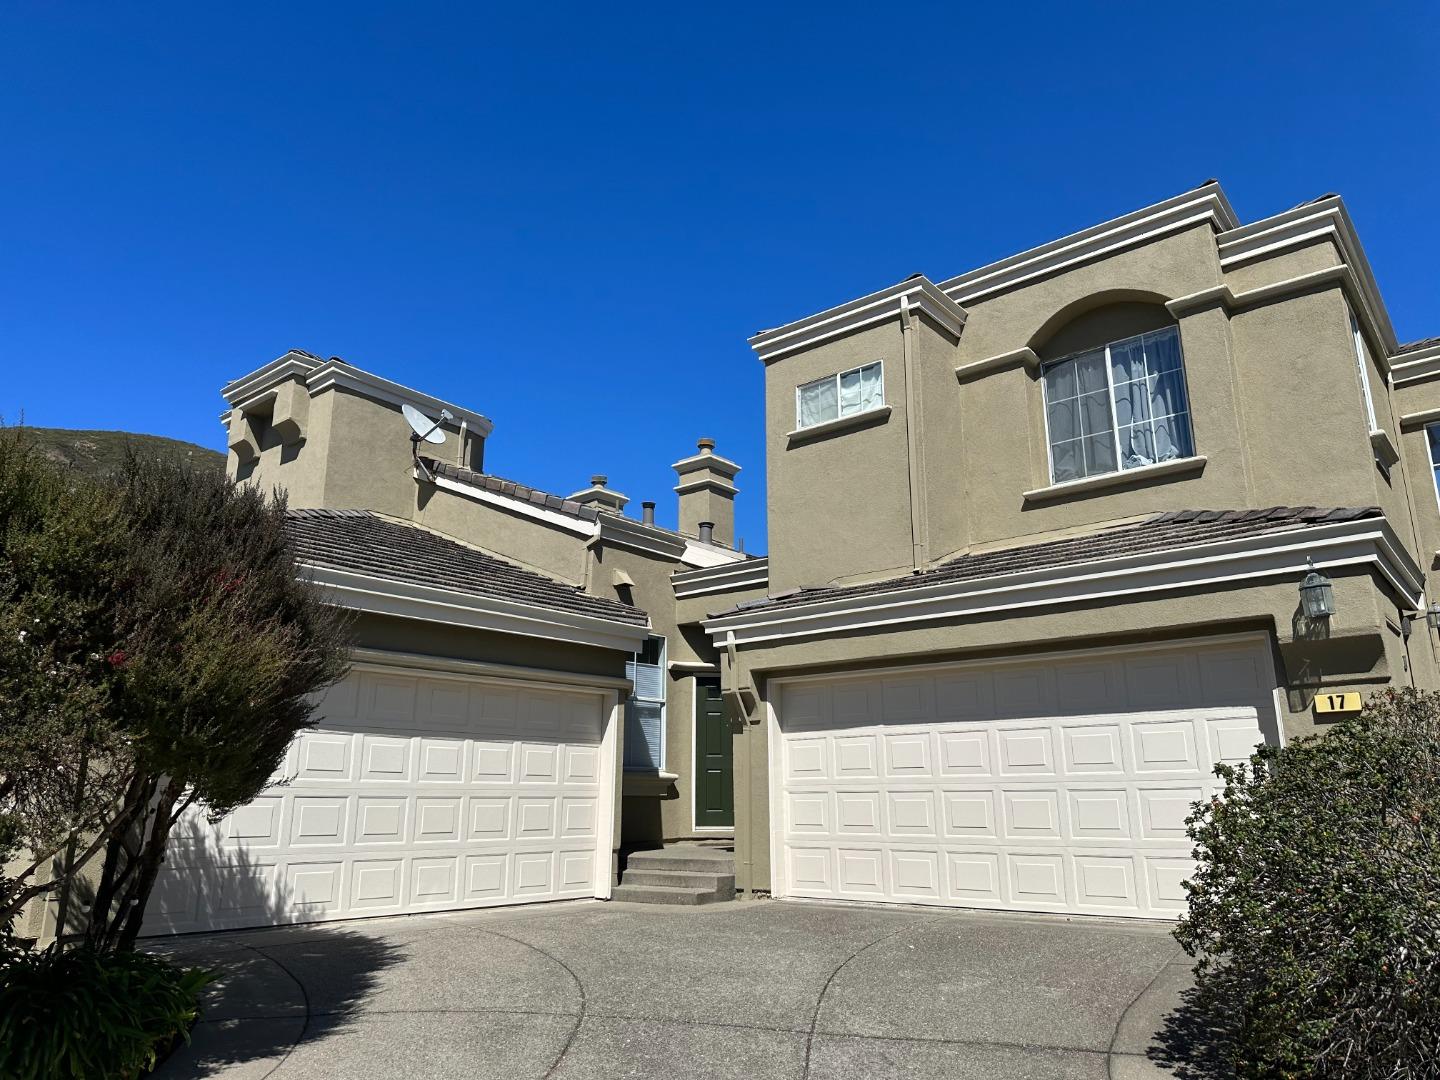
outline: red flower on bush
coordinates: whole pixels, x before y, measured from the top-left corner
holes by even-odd
[[[114,668],[120,668],[124,666],[129,658],[127,652],[123,649],[117,649],[107,657],[107,662]]]

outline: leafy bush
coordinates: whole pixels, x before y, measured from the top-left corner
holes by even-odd
[[[1188,824],[1200,867],[1188,886],[1190,907],[1175,936],[1198,962],[1197,1002],[1210,1015],[1225,1017],[1234,1036],[1233,1066],[1240,1077],[1421,1078],[1440,1074],[1440,695],[1400,689],[1376,695],[1363,712],[1320,735],[1281,748],[1265,747],[1244,766],[1216,767],[1225,784],[1223,795],[1197,807]]]
[[[129,1080],[154,1066],[158,1056],[177,1038],[189,1039],[189,1028],[198,1015],[197,995],[214,976],[199,969],[181,970],[153,955],[131,952],[101,953],[85,948],[64,952],[57,951],[12,953],[0,975],[0,1076],[22,1080],[69,1078],[88,1080]]]

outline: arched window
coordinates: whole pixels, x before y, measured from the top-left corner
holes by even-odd
[[[1195,452],[1178,329],[1173,324],[1063,357],[1042,366],[1051,483],[1061,483],[1193,456]]]

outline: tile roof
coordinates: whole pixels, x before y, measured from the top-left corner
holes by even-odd
[[[649,617],[643,610],[609,599],[585,594],[575,587],[520,567],[417,526],[395,521],[365,510],[302,509],[289,511],[287,529],[301,563],[489,598],[524,603],[557,611],[633,625],[646,626]]]
[[[1092,533],[1023,546],[990,550],[964,555],[919,573],[849,586],[809,588],[740,604],[724,614],[761,609],[766,610],[901,591],[907,589],[1087,563],[1105,559],[1162,551],[1196,544],[1217,542],[1334,522],[1381,516],[1380,507],[1356,508],[1279,507],[1256,510],[1188,510],[1163,513],[1143,521],[1103,528]]]
[[[598,520],[599,512],[595,506],[560,497],[520,483],[428,458],[421,458],[422,463],[434,474],[520,500],[544,508],[567,514],[580,520],[593,521]]]
[[[1402,344],[1397,347],[1396,355],[1423,350],[1440,344],[1440,336],[1436,336],[1417,340]]]

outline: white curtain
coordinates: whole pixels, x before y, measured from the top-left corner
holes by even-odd
[[[798,426],[802,428],[836,419],[838,415],[835,378],[830,378],[799,388],[799,409]]]

